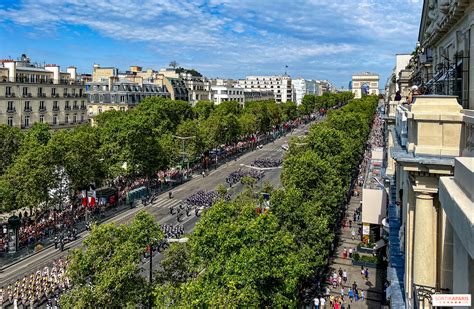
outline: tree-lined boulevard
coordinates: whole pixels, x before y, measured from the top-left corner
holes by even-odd
[[[173,190],[172,196],[160,195],[150,205],[127,210],[92,229],[92,237],[86,238],[83,249],[72,250],[68,275],[72,288],[61,297],[61,306],[87,308],[92,306],[107,307],[130,305],[181,306],[296,306],[307,300],[308,291],[314,288],[315,282],[321,282],[340,219],[340,211],[349,196],[351,183],[362,155],[377,101],[377,97],[365,97],[351,102],[339,109],[329,111],[327,119],[319,124],[297,129],[295,136],[289,135],[227,162],[204,177],[199,175]],[[346,103],[353,95],[342,93],[323,101],[317,97],[306,96],[298,110],[290,105],[276,105],[271,102],[263,102],[240,109],[239,104],[222,104],[214,108],[208,103],[198,104],[187,117],[187,108],[175,107],[180,118],[172,122],[173,116],[159,109],[160,102],[148,103],[129,114],[105,113],[98,118],[98,128],[82,128],[85,132],[97,132],[101,137],[95,164],[101,165],[99,173],[82,174],[64,162],[60,167],[68,176],[70,188],[78,188],[92,179],[108,179],[124,174],[124,159],[128,176],[144,176],[151,180],[155,171],[180,161],[181,140],[172,141],[174,136],[190,136],[186,155],[192,157],[223,144],[230,145],[259,132],[271,132],[292,118]],[[253,168],[265,170],[262,179],[245,176],[228,190],[234,199],[218,201],[198,215],[182,216],[181,223],[170,210],[195,192],[214,190],[226,193],[226,178],[240,168]],[[163,237],[159,224],[182,224],[189,242],[173,243],[153,260],[154,275],[151,284],[144,279],[143,268],[148,273],[146,261],[150,246],[156,248]],[[3,285],[43,266],[66,253],[49,248],[8,268],[1,275]],[[55,139],[62,140],[56,144],[67,149],[67,139],[40,129],[19,137],[18,157],[25,156],[24,144],[29,141],[57,153],[68,153],[49,146]],[[19,159],[13,157],[5,164],[4,185],[8,186]],[[84,232],[80,240],[71,242],[65,249],[79,248],[88,232]],[[282,159],[286,143],[290,146],[281,167],[270,165]],[[166,162],[161,156],[148,158],[150,153],[167,153]],[[92,155],[83,149],[78,156]],[[146,149],[138,149],[143,141]],[[51,194],[45,194],[47,204]],[[39,193],[35,201],[41,200]],[[130,223],[123,226],[116,223]]]

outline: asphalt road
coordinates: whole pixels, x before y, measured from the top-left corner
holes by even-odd
[[[261,157],[280,158],[284,155],[284,150],[280,147],[289,141],[292,136],[302,135],[304,131],[311,124],[308,124],[281,138],[272,143],[267,144],[261,149],[250,152],[234,160],[222,165],[217,169],[212,171],[205,177],[197,175],[191,180],[177,187],[173,191],[173,198],[169,199],[167,193],[162,194],[155,200],[153,204],[145,207],[141,206],[125,211],[105,221],[106,222],[126,223],[132,220],[135,214],[140,211],[145,210],[154,216],[158,220],[160,224],[179,224],[183,226],[186,233],[191,233],[198,219],[194,214],[178,223],[175,215],[171,215],[169,209],[170,207],[178,204],[187,197],[200,190],[215,190],[216,186],[220,184],[226,185],[225,180],[230,173],[240,168],[250,168],[250,166],[256,159]],[[53,260],[65,257],[70,249],[81,246],[83,239],[90,233],[86,231],[80,234],[80,238],[73,242],[66,244],[65,251],[61,252],[53,247],[46,249],[4,269],[0,276],[0,287],[13,283],[18,280],[51,264]],[[261,181],[269,181],[275,187],[281,186],[280,178],[281,168],[265,169],[265,177],[256,185],[261,185]],[[231,190],[234,196],[243,190],[243,186],[239,183],[234,185]],[[153,259],[153,268],[159,260],[159,257]],[[143,265],[145,271],[149,267],[148,262]]]

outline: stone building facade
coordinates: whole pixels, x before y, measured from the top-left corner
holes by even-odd
[[[79,124],[88,122],[86,107],[87,101],[84,84],[77,75],[76,67],[68,67],[66,72],[60,72],[60,66],[53,64],[43,66],[32,64],[27,56],[23,55],[20,60],[1,60],[0,65],[0,123],[27,130],[34,122],[48,123],[53,129],[68,128]]]

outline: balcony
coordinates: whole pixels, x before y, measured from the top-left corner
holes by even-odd
[[[7,108],[6,113],[9,114],[16,113],[16,108],[14,107],[9,107],[11,108]]]
[[[44,93],[39,93],[38,96],[40,98],[46,98],[46,94]]]
[[[58,98],[59,98],[59,94],[52,94],[51,97]]]
[[[53,106],[52,110],[55,111],[60,111],[59,107],[57,106]]]
[[[71,106],[65,106],[65,108],[63,109],[67,110],[71,110]]]
[[[24,112],[32,112],[32,108],[30,105],[29,107],[25,107],[24,110]]]
[[[81,105],[83,106],[80,106],[81,111],[82,110],[86,110],[86,106],[85,105]]]
[[[64,98],[67,98],[68,96],[67,92],[66,94],[65,92],[63,95]]]
[[[43,106],[42,108],[40,105],[39,110],[39,112],[46,112],[47,111],[46,107]]]
[[[30,93],[25,93],[21,96],[24,98],[31,98],[32,96],[32,94]]]
[[[11,92],[13,93],[7,93],[6,92],[5,97],[10,98],[14,98],[15,97],[15,93]]]
[[[79,106],[75,105],[73,107],[74,110],[78,110],[79,108]]]

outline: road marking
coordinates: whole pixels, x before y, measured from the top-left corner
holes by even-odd
[[[240,166],[242,166],[253,169],[258,170],[270,170],[279,169],[283,168],[281,166],[273,167],[264,168],[260,167],[253,166],[244,164],[240,164]]]

